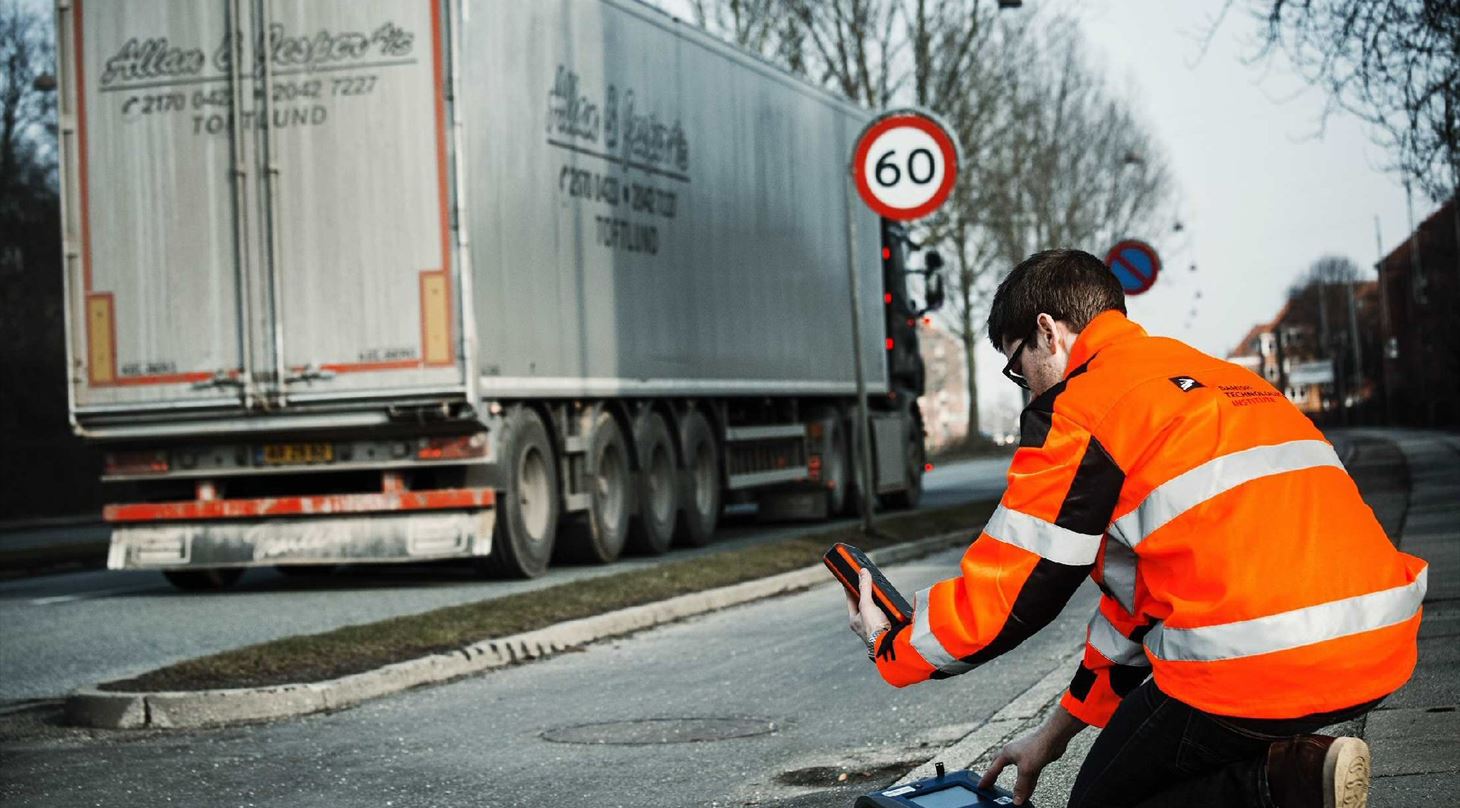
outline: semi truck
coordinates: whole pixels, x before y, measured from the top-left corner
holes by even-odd
[[[913,304],[907,281],[915,249],[898,224],[878,219],[848,191],[846,160],[870,113],[635,0],[223,0],[61,0],[57,5],[60,138],[70,417],[75,432],[103,449],[111,569],[157,569],[182,590],[226,588],[248,567],[314,571],[323,566],[465,558],[492,575],[536,577],[556,558],[608,564],[626,550],[652,554],[710,542],[727,503],[757,503],[765,514],[821,519],[858,508],[856,463],[870,460],[876,499],[884,507],[916,505],[924,467],[916,318],[942,295],[935,254],[924,255],[928,300]],[[852,306],[859,307],[871,457],[858,454]]]

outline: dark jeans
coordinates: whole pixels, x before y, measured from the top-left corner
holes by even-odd
[[[1250,719],[1219,716],[1201,711],[1163,693],[1150,678],[1124,698],[1084,761],[1069,799],[1068,808],[1094,808],[1106,806],[1153,808],[1168,806],[1187,808],[1250,806],[1274,808],[1267,787],[1266,753],[1271,742],[1314,732],[1323,727],[1363,715],[1383,699],[1339,711],[1290,719]]]

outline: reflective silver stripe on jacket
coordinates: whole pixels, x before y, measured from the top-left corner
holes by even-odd
[[[1182,513],[1214,497],[1249,481],[1276,474],[1316,467],[1330,466],[1343,467],[1331,445],[1321,440],[1300,440],[1238,451],[1212,459],[1162,484],[1151,491],[1136,509],[1116,520],[1111,533],[1133,547]]]
[[[1117,539],[1112,531],[1111,540],[1105,541],[1105,553],[1102,572],[1102,579],[1106,590],[1127,613],[1134,615],[1138,559],[1134,551]]]
[[[928,616],[930,609],[932,586],[918,592],[914,604],[914,621],[910,630],[909,641],[912,646],[924,660],[940,671],[952,675],[960,674],[971,670],[974,666],[964,663],[947,651],[931,629]]]
[[[1077,566],[1094,564],[1103,534],[1084,534],[1000,505],[986,524],[984,532],[1001,542],[1020,547],[1044,558],[1062,564]]]
[[[1087,639],[1089,645],[1113,663],[1129,666],[1149,666],[1149,661],[1142,645],[1131,640],[1122,634],[1097,608],[1089,624]]]
[[[1239,658],[1286,650],[1402,623],[1418,613],[1427,589],[1427,566],[1411,584],[1252,619],[1198,628],[1174,628],[1158,626],[1145,637],[1145,647],[1157,658],[1170,661],[1210,661]]]

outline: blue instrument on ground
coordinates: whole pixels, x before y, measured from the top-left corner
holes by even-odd
[[[904,785],[888,788],[858,797],[853,808],[1003,808],[1013,805],[1013,794],[997,787],[982,790],[978,785],[981,776],[966,769],[945,774],[939,762],[936,776]],[[1027,808],[1034,808],[1033,802],[1025,802]]]

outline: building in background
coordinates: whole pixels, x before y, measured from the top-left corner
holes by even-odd
[[[925,369],[925,391],[919,403],[926,435],[925,446],[930,454],[962,442],[967,435],[969,403],[966,354],[961,342],[947,331],[926,321],[919,327],[920,349]]]
[[[1452,199],[1430,215],[1407,239],[1378,263],[1384,315],[1381,389],[1388,422],[1421,426],[1460,425],[1460,296],[1460,225],[1457,221],[1456,199]]]
[[[1377,393],[1381,344],[1381,309],[1376,281],[1337,281],[1312,279],[1290,290],[1289,298],[1272,321],[1254,326],[1226,358],[1257,373],[1285,394],[1299,409],[1322,422],[1332,424],[1374,422],[1376,414],[1371,412]]]

